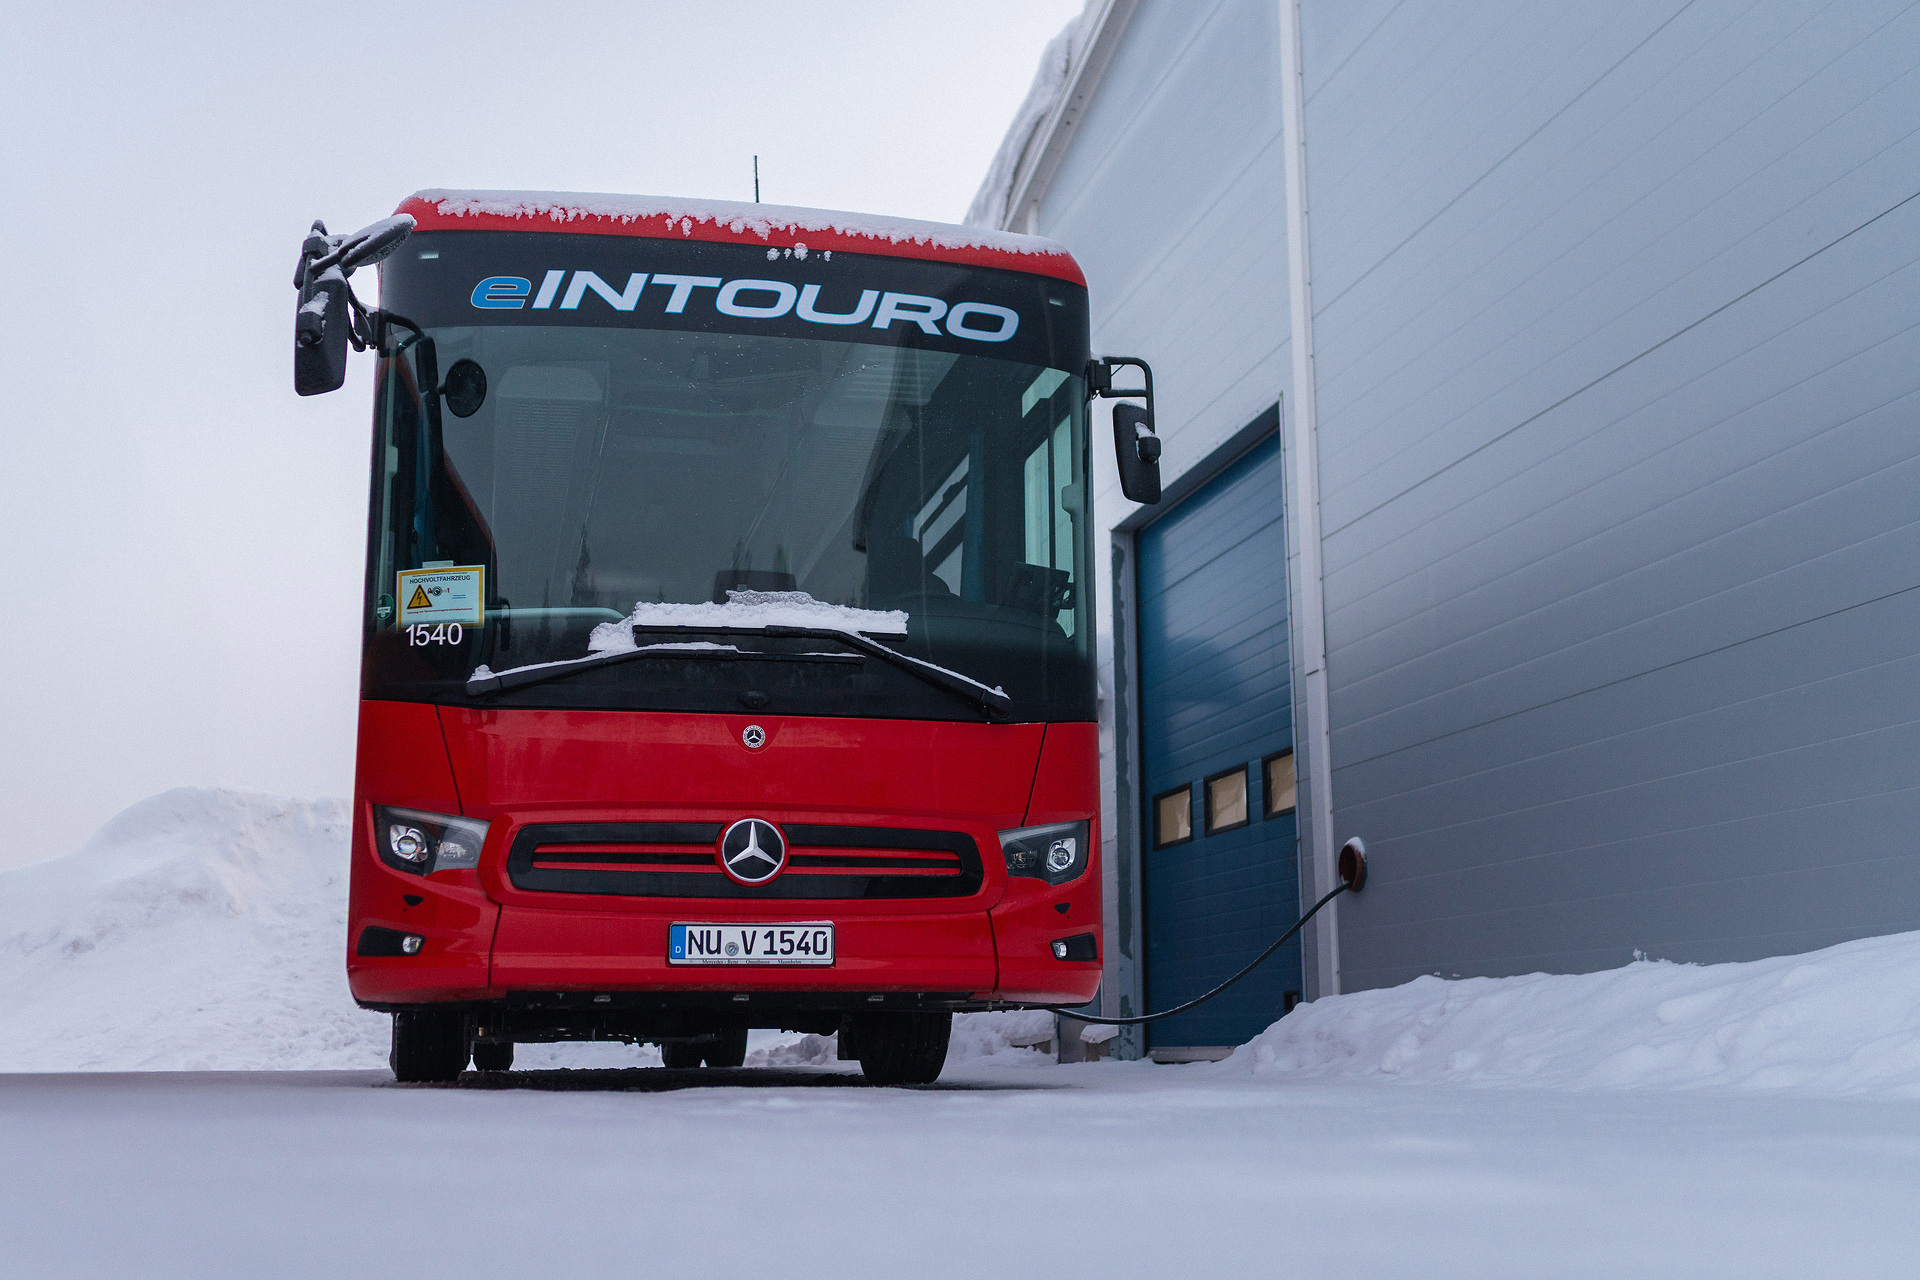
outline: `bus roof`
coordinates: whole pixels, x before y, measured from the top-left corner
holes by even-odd
[[[1041,274],[1084,286],[1085,278],[1072,256],[1061,246],[1043,238],[981,228],[862,214],[766,204],[611,194],[430,189],[403,200],[395,212],[414,216],[418,230],[535,230],[756,244],[800,254],[834,250],[972,265]]]

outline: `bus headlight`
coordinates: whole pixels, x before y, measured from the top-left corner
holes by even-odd
[[[1055,886],[1080,876],[1090,864],[1089,821],[1080,821],[1014,829],[998,833],[1009,876],[1041,879]]]
[[[423,875],[438,870],[474,868],[477,864],[490,823],[448,815],[384,806],[374,806],[375,844],[382,861],[398,870]]]

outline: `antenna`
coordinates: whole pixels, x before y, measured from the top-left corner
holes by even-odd
[[[756,153],[753,157],[753,171],[754,203],[760,203],[760,191],[758,169],[758,157]]]

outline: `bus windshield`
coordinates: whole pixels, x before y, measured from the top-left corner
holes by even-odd
[[[596,632],[651,603],[726,603],[736,591],[798,593],[827,604],[906,614],[905,636],[874,636],[903,653],[1007,692],[1016,720],[1093,718],[1083,340],[980,351],[911,323],[890,334],[848,325],[820,335],[757,331],[745,320],[654,328],[645,310],[580,309],[557,324],[517,308],[466,316],[419,289],[422,318],[386,326],[378,384],[367,612],[366,696],[461,703],[474,670],[498,672],[588,657]],[[757,660],[738,664],[684,659],[626,663],[488,698],[485,705],[728,711],[966,719],[984,713],[885,662],[821,661],[823,642],[701,637]],[[465,360],[480,366],[488,389],[479,409],[463,419],[422,396],[421,385]],[[841,290],[847,312],[865,295],[862,275]],[[427,607],[426,593],[445,580],[447,608]],[[613,295],[634,273],[604,270]],[[784,296],[763,279],[762,311]],[[408,302],[388,278],[382,300]],[[921,276],[914,297],[937,296]]]

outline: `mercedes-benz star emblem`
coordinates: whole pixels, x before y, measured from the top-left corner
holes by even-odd
[[[753,885],[765,883],[780,873],[786,861],[786,843],[779,830],[771,823],[761,819],[751,818],[735,821],[722,835],[719,848],[719,862],[725,873],[742,884]]]
[[[747,726],[742,733],[742,741],[749,749],[757,749],[764,745],[766,738],[766,731],[760,726],[756,724]]]

